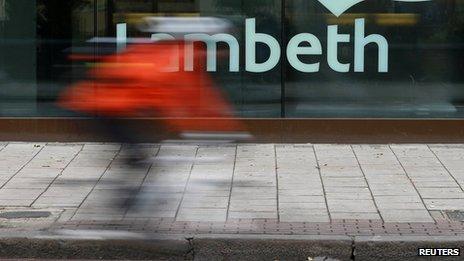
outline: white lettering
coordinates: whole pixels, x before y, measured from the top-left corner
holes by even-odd
[[[236,38],[231,35],[227,34],[217,34],[212,36],[205,34],[189,34],[185,35],[184,39],[188,42],[185,47],[185,71],[193,71],[194,55],[194,42],[201,41],[207,44],[207,71],[211,72],[215,72],[217,69],[216,61],[217,59],[217,46],[218,42],[224,42],[228,44],[230,51],[230,55],[229,70],[232,72],[239,72],[239,44]]]
[[[303,33],[295,36],[290,40],[287,49],[287,57],[290,64],[297,70],[301,72],[309,73],[318,72],[320,67],[320,63],[319,62],[311,64],[307,64],[302,62],[298,57],[298,55],[322,55],[322,49],[321,44],[318,38],[312,34],[307,33]],[[300,44],[304,42],[310,43],[310,47],[301,47]]]
[[[376,34],[365,36],[365,19],[356,19],[355,24],[355,59],[354,63],[355,65],[355,72],[364,72],[364,50],[366,45],[370,43],[375,43],[379,46],[378,59],[378,72],[388,72],[388,54],[389,46],[387,40],[383,36]]]
[[[346,43],[350,42],[350,34],[338,34],[338,25],[332,25],[328,27],[328,35],[327,60],[329,67],[335,71],[344,73],[349,72],[350,68],[350,64],[343,64],[339,62],[338,57],[338,43]]]
[[[258,73],[270,71],[279,63],[281,55],[281,47],[278,41],[271,35],[256,32],[256,20],[252,18],[245,21],[245,70],[249,72]],[[207,72],[217,72],[217,47],[220,42],[227,44],[230,50],[229,61],[229,72],[240,72],[240,45],[234,36],[225,33],[210,35],[202,33],[195,34],[187,34],[183,37],[186,42],[184,49],[184,70],[189,71],[194,71],[194,42],[205,42],[207,49]],[[365,35],[365,19],[355,19],[354,50],[354,72],[365,72],[365,47],[374,42],[378,47],[378,72],[384,73],[388,72],[389,62],[389,44],[384,36],[377,34]],[[296,70],[305,73],[314,73],[320,71],[320,62],[308,63],[302,62],[300,55],[308,55],[319,56],[323,54],[321,42],[316,36],[310,33],[300,33],[290,39],[286,48],[288,62]],[[330,68],[337,72],[346,73],[350,71],[351,63],[343,63],[339,61],[338,53],[339,43],[351,43],[351,34],[342,34],[338,32],[338,25],[329,25],[327,29],[327,62]],[[117,50],[124,51],[127,41],[127,24],[117,24],[116,36]],[[257,44],[263,44],[269,48],[270,53],[264,62],[258,62],[256,51]],[[176,40],[174,36],[164,33],[151,34],[151,41]],[[174,59],[167,71],[180,71],[179,59]],[[302,46],[303,42],[310,46]]]
[[[264,72],[268,71],[274,68],[278,63],[280,59],[281,51],[279,43],[275,38],[269,35],[260,33],[256,33],[255,22],[255,18],[251,19],[246,19],[246,71],[255,73]],[[257,42],[265,44],[269,47],[270,51],[270,55],[266,62],[260,63],[256,63],[256,46]]]

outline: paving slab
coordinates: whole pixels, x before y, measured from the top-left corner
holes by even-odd
[[[430,214],[427,210],[423,209],[400,209],[396,208],[398,209],[389,209],[386,211],[381,211],[382,216],[384,221],[387,222],[405,222],[409,223],[420,222],[428,222],[433,223],[435,222]]]
[[[147,144],[143,149],[154,157],[154,161],[137,168],[129,167],[123,163],[132,150],[118,144],[96,143],[67,144],[23,143],[0,143],[0,207],[1,211],[29,210],[38,211],[53,209],[61,213],[48,220],[12,220],[0,219],[0,229],[37,231],[73,230],[104,230],[176,235],[193,239],[182,242],[192,248],[196,235],[217,234],[222,236],[271,235],[277,236],[304,235],[346,236],[351,240],[349,250],[353,250],[353,237],[368,236],[446,235],[451,238],[464,235],[464,223],[453,219],[448,211],[464,211],[464,165],[460,163],[464,157],[464,145],[416,144],[399,145],[301,144],[235,144],[219,145]],[[243,246],[242,257],[253,253],[252,246],[263,249],[265,255],[282,254],[282,257],[295,257],[283,248],[275,252],[269,248],[279,245],[287,246],[288,242],[271,239],[260,242],[248,237],[248,241],[222,240],[216,246],[231,242],[230,247],[223,254],[233,259],[238,247]],[[198,247],[197,257],[213,255],[213,251],[203,247],[213,246],[212,239],[199,237],[196,242]],[[294,254],[313,258],[316,252],[326,254],[322,246],[317,252],[297,250]],[[133,198],[138,205],[116,206],[116,202],[127,202]],[[345,255],[327,253],[326,257],[344,259]],[[305,239],[296,245],[298,249],[306,249]]]

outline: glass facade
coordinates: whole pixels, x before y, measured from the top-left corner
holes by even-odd
[[[224,42],[218,43],[220,57],[217,62],[217,69],[211,73],[218,86],[224,90],[235,107],[237,115],[243,117],[274,118],[461,118],[464,114],[464,2],[455,0],[436,0],[416,2],[405,2],[389,0],[362,1],[341,14],[339,6],[332,6],[324,0],[109,0],[0,0],[0,117],[53,117],[78,115],[58,108],[55,104],[57,96],[72,83],[81,80],[92,63],[68,59],[72,53],[84,53],[95,57],[116,52],[117,44],[89,41],[98,37],[104,39],[116,39],[118,24],[127,24],[127,38],[151,38],[150,34],[141,32],[137,26],[146,17],[216,17],[227,19],[234,27],[230,33],[239,43],[239,71],[231,71],[229,66],[230,50]],[[272,56],[279,61],[267,68],[262,67]],[[248,56],[247,48],[255,48],[255,57]],[[270,45],[270,38],[277,40],[278,47]],[[268,40],[261,41],[261,36]]]

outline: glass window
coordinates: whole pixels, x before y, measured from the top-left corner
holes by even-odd
[[[320,69],[314,73],[303,73],[288,65],[285,75],[286,117],[365,117],[384,118],[463,117],[462,103],[464,95],[463,75],[464,5],[461,1],[436,0],[423,2],[365,1],[353,7],[338,18],[316,1],[286,0],[286,36],[287,40],[300,33],[309,32],[320,38],[322,49],[321,55],[302,55],[298,57],[305,63],[320,62]],[[387,72],[379,72],[379,51],[386,60]],[[339,36],[333,36],[331,43],[328,34],[330,25],[337,26]],[[356,30],[365,32],[356,39]],[[376,40],[364,46],[366,40]],[[347,41],[334,42],[345,37]],[[356,53],[356,40],[360,47]],[[331,52],[328,47],[337,45]]]
[[[138,25],[147,17],[216,17],[225,19],[233,25],[233,30],[225,31],[239,42],[239,71],[230,69],[231,51],[228,45],[222,42],[218,43],[217,69],[210,73],[235,106],[237,115],[245,117],[296,118],[459,118],[463,117],[464,91],[464,3],[456,0],[439,0],[408,2],[388,0],[364,1],[345,9],[336,1],[329,3],[316,0],[116,0],[0,0],[0,116],[26,117],[31,116],[77,116],[54,105],[58,95],[72,83],[83,79],[98,57],[116,52],[118,48],[115,42],[117,24],[126,24],[127,38],[150,38],[152,34],[140,31]],[[87,56],[87,60],[69,59],[73,54]],[[265,65],[270,58],[275,58],[277,62]]]

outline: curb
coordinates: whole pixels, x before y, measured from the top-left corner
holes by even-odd
[[[111,259],[116,260],[121,259],[144,260],[190,260],[194,257],[191,254],[192,250],[188,240],[184,237],[180,236],[158,236],[149,238],[135,237],[128,238],[108,239],[61,237],[53,235],[48,235],[38,234],[36,235],[17,236],[9,238],[2,236],[0,239],[0,259],[5,258],[61,259]]]
[[[291,235],[285,236],[263,235],[193,235],[189,237],[182,235],[168,235],[140,234],[128,232],[115,232],[95,231],[94,236],[78,236],[72,233],[67,235],[45,232],[41,233],[9,234],[0,235],[0,258],[87,259],[126,259],[149,260],[295,260],[413,260],[431,260],[431,257],[418,257],[418,248],[459,248],[464,249],[464,237],[402,236],[358,236],[354,237],[344,236],[303,236]],[[461,257],[440,257],[440,260],[461,260]]]
[[[367,261],[376,260],[400,261],[407,260],[434,260],[434,258],[441,260],[462,260],[461,256],[421,257],[418,256],[418,248],[460,248],[462,252],[464,249],[464,236],[456,236],[452,237],[444,236],[358,236],[354,238],[354,252],[355,260]]]
[[[312,260],[309,258],[320,258],[324,257],[337,260],[351,260],[352,250],[352,239],[347,236],[280,236],[258,235],[198,235],[193,238],[193,245],[195,260]]]

